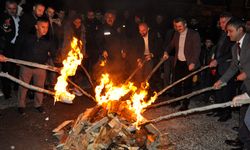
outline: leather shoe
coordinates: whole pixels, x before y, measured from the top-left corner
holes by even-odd
[[[228,145],[236,147],[241,147],[242,148],[243,147],[243,143],[237,138],[234,140],[225,140],[225,143]]]
[[[25,115],[25,111],[23,107],[18,107],[18,113],[21,115]]]
[[[225,122],[233,117],[232,116],[231,114],[223,114],[217,121],[221,122]]]

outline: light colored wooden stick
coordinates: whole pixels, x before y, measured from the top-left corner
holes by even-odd
[[[138,66],[131,74],[125,82],[125,84],[129,82],[134,76],[144,65],[146,61],[147,60],[143,60],[142,65],[142,67],[140,67]]]
[[[93,85],[92,79],[86,68],[81,64],[82,65],[80,65],[87,77],[92,87],[94,88],[94,83]]]
[[[79,86],[69,79],[66,80],[76,88],[82,92],[82,94],[83,94],[96,102],[95,98],[84,90]]]
[[[150,105],[147,107],[147,109],[152,108],[154,108],[162,106],[173,103],[174,102],[176,102],[184,99],[188,99],[196,95],[198,95],[205,92],[213,90],[218,90],[220,89],[216,89],[212,86],[210,87],[204,88],[193,92],[179,97],[169,100],[156,104]],[[226,84],[225,82],[224,84],[222,84],[221,88],[227,85]]]
[[[164,116],[161,116],[157,118],[150,120],[147,121],[140,124],[140,125],[144,125],[150,123],[155,123],[159,122],[163,120],[166,120],[181,116],[185,116],[190,114],[198,112],[202,112],[210,110],[219,108],[223,108],[232,106],[232,101],[224,103],[210,105],[202,107],[191,109],[185,111],[181,111],[176,113],[169,114]],[[249,104],[250,104],[250,99],[245,99],[238,102],[242,105]]]
[[[158,96],[162,95],[162,94],[176,85],[185,80],[202,71],[210,67],[209,66],[208,64],[207,66],[205,66],[195,71],[180,79],[176,81],[170,85],[164,88],[164,89],[157,93]]]
[[[39,92],[44,93],[51,95],[55,95],[56,94],[52,91],[47,90],[42,88],[31,85],[27,83],[12,76],[7,73],[0,72],[0,77],[8,78],[9,80],[13,80],[12,81],[17,83],[24,87],[29,89],[32,90]]]
[[[56,67],[47,65],[40,64],[32,62],[21,60],[9,58],[7,58],[6,62],[9,62],[23,65],[27,66],[34,67],[42,69],[51,71],[56,72],[60,72],[60,69]]]
[[[153,69],[146,78],[145,81],[146,82],[150,81],[149,80],[152,76],[157,70],[166,60],[167,59],[162,58],[160,61]]]

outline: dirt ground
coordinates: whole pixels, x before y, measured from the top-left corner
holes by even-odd
[[[0,117],[0,150],[8,150],[12,149],[21,150],[49,150],[53,148],[57,141],[52,135],[52,130],[65,120],[69,120],[74,119],[82,112],[87,108],[95,105],[95,103],[88,99],[83,97],[79,97],[74,100],[74,104],[70,105],[68,104],[58,103],[54,104],[52,97],[46,97],[44,101],[44,105],[46,113],[45,114],[41,114],[34,109],[32,101],[29,101],[26,111],[26,115],[22,116],[18,114],[16,107],[12,107],[4,109],[0,111],[1,116]],[[10,101],[17,101],[15,97]],[[0,101],[5,101],[2,97]]]
[[[61,123],[66,120],[76,119],[79,114],[87,108],[95,105],[95,103],[85,97],[79,97],[74,100],[74,104],[71,105],[59,103],[54,104],[53,97],[47,96],[44,101],[44,106],[46,110],[46,114],[41,114],[36,111],[33,106],[32,100],[29,100],[25,116],[21,116],[17,113],[16,106],[17,99],[15,95],[11,100],[6,101],[1,96],[0,101],[0,150],[8,150],[12,149],[19,150],[50,150],[56,145],[57,141],[52,135],[52,130],[58,126]],[[181,117],[167,121],[163,121],[155,125],[164,133],[169,133],[169,136],[176,145],[178,150],[204,150],[224,150],[231,149],[224,144],[224,140],[235,138],[236,134],[230,129],[237,124],[238,117],[237,113],[233,113],[233,118],[226,123],[216,122],[218,118],[208,117],[203,112],[198,114],[192,115],[185,117]],[[150,110],[145,112],[144,116],[149,119],[177,111],[177,109],[173,109],[165,106],[160,108]],[[190,107],[197,107],[205,104],[193,100]],[[159,101],[165,100],[167,98],[161,98]]]

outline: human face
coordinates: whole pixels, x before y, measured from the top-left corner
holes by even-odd
[[[175,29],[175,30],[179,32],[180,33],[184,32],[186,29],[186,24],[185,24],[182,22],[176,22],[174,23]]]
[[[93,20],[95,17],[95,13],[93,11],[89,11],[87,14],[87,17],[89,20]]]
[[[47,34],[49,26],[49,24],[50,23],[46,22],[39,21],[39,23],[38,21],[36,25],[35,25],[38,37],[41,37]]]
[[[239,41],[241,38],[243,34],[241,33],[243,33],[243,29],[241,28],[236,29],[234,26],[230,25],[228,25],[227,28],[227,34],[230,38],[231,41]]]
[[[81,19],[77,18],[73,21],[73,23],[76,29],[77,27],[77,29],[80,28],[81,24]]]
[[[8,3],[7,1],[6,6],[6,10],[8,14],[12,16],[16,16],[17,12],[17,4],[15,3]]]
[[[108,25],[113,26],[113,25],[115,21],[115,15],[111,13],[107,13],[105,16],[105,20]]]
[[[47,14],[49,18],[53,18],[54,14],[55,14],[55,10],[53,8],[49,7],[47,9]]]
[[[42,5],[35,5],[37,6],[33,7],[34,14],[38,17],[42,17],[44,13],[45,7]]]
[[[207,48],[209,48],[213,46],[213,42],[209,39],[206,39],[205,44]]]
[[[226,26],[227,22],[231,19],[226,17],[222,17],[219,19],[219,23],[221,30],[226,31]]]
[[[139,32],[142,37],[143,37],[147,36],[149,28],[148,30],[148,27],[145,25],[139,25]]]

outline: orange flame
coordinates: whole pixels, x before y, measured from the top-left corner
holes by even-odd
[[[59,101],[67,103],[72,103],[72,102],[75,97],[75,95],[68,92],[67,89],[67,84],[68,86],[67,80],[69,76],[74,76],[76,72],[78,65],[80,65],[83,58],[83,56],[81,52],[82,45],[82,41],[81,41],[74,37],[72,41],[71,42],[71,49],[68,54],[67,58],[63,61],[63,65],[64,65],[60,72],[62,74],[57,78],[57,82],[54,88],[56,92],[55,93],[54,100],[55,102]]]
[[[114,101],[118,101],[124,96],[129,93],[131,93],[130,99],[126,101],[128,102],[127,103],[129,110],[136,114],[137,119],[135,123],[134,123],[138,129],[140,129],[139,128],[138,124],[143,120],[143,116],[141,114],[147,106],[151,105],[156,99],[157,98],[157,94],[155,93],[153,97],[151,97],[149,101],[145,101],[145,98],[146,100],[148,94],[147,90],[149,86],[148,82],[144,87],[143,87],[139,89],[134,84],[130,82],[126,84],[123,84],[119,86],[115,86],[109,77],[109,74],[102,74],[102,77],[100,83],[95,89],[95,96],[96,100],[98,103],[98,105],[102,105],[104,103],[109,104],[109,102]]]

